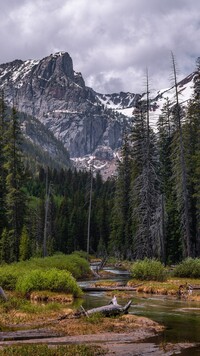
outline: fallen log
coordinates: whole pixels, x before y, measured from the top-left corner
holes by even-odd
[[[115,290],[122,291],[137,291],[137,287],[120,286],[104,287],[89,287],[81,286],[82,291],[85,292],[98,292],[115,291]]]
[[[14,341],[21,340],[26,340],[47,338],[51,338],[58,337],[62,336],[62,334],[55,332],[51,330],[45,329],[32,329],[28,330],[21,330],[5,332],[0,332],[0,341],[9,341],[16,340]]]
[[[127,314],[128,313],[128,309],[130,308],[132,300],[131,302],[131,300],[124,306],[122,306],[117,303],[99,307],[88,310],[87,311],[87,315],[89,316],[95,313],[99,313],[103,314],[103,315],[108,317],[110,316],[114,316],[123,314]]]
[[[100,313],[107,317],[112,316],[120,315],[123,314],[127,314],[129,309],[131,305],[131,300],[124,306],[119,305],[115,296],[114,296],[110,302],[109,305],[99,307],[88,310],[86,311],[81,305],[80,309],[71,315],[62,315],[56,320],[70,319],[75,318],[79,318],[82,316],[86,316],[88,319],[89,317],[89,316],[96,313]]]

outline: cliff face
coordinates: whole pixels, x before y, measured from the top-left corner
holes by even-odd
[[[97,94],[90,88],[86,87],[81,74],[74,71],[72,60],[68,53],[61,52],[47,57],[39,61],[24,61],[19,60],[6,64],[0,65],[0,86],[4,91],[5,98],[10,104],[14,101],[16,103],[18,110],[34,116],[40,120],[46,127],[50,129],[57,138],[62,141],[69,152],[71,157],[81,157],[93,153],[102,147],[114,150],[121,146],[121,140],[124,127],[128,125],[126,117],[122,114],[115,113],[104,106]]]

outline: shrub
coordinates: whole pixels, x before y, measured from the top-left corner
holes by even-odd
[[[87,259],[81,257],[77,254],[66,255],[62,254],[59,253],[49,257],[41,258],[33,258],[29,261],[27,263],[27,267],[32,266],[32,268],[39,268],[39,267],[43,269],[56,268],[60,270],[66,270],[72,273],[72,275],[76,278],[80,278],[85,276],[89,274],[90,270],[89,263],[85,260]]]
[[[194,278],[200,278],[200,259],[196,258],[195,259],[191,258],[188,258],[184,260],[176,266],[173,272],[173,274],[175,277]]]
[[[78,250],[80,251],[75,251],[71,254],[73,255],[71,256],[76,255],[87,260],[91,259],[90,258],[90,254],[89,256],[88,253],[86,251]]]
[[[15,290],[18,279],[26,274],[35,270],[40,271],[38,270],[46,271],[54,269],[69,273],[72,279],[71,273],[76,279],[86,276],[90,274],[90,269],[88,261],[84,258],[79,256],[79,255],[75,253],[71,255],[57,254],[49,257],[41,258],[33,258],[29,260],[23,261],[17,263],[13,263],[9,265],[2,265],[0,268],[0,285],[3,289],[8,290]],[[36,272],[35,277],[35,281],[30,283],[33,283],[35,287],[40,284],[40,279],[41,275]],[[54,285],[57,283],[54,281]]]
[[[81,295],[81,290],[72,276],[68,271],[61,271],[56,269],[52,269],[44,271],[39,269],[28,272],[23,276],[19,277],[18,282],[17,280],[16,290],[24,294],[28,293],[32,291],[36,291],[47,290],[57,292],[65,292],[70,293],[77,297]]]
[[[166,280],[166,271],[164,267],[161,262],[153,259],[149,259],[145,258],[144,260],[139,260],[133,263],[133,264],[130,271],[133,278],[141,280],[145,280],[162,281]]]

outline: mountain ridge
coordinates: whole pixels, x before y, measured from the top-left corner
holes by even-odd
[[[109,94],[103,94],[95,92],[92,88],[87,87],[81,73],[74,71],[72,57],[66,52],[58,52],[39,60],[30,60],[24,61],[18,60],[0,65],[0,88],[4,90],[4,95],[8,104],[17,103],[18,110],[27,114],[35,117],[46,126],[68,151],[76,166],[84,165],[84,157],[86,166],[93,164],[99,167],[107,169],[112,161],[116,161],[117,153],[122,144],[122,138],[124,130],[130,130],[132,113],[139,100],[145,98],[144,94],[124,92]],[[161,108],[167,96],[172,100],[174,88],[172,87],[155,92],[151,102],[150,120],[153,127],[161,112]],[[191,94],[191,90],[189,90],[189,86],[193,79],[193,73],[179,82],[179,89],[187,102]]]

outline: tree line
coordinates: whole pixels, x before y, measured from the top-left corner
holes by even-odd
[[[87,172],[38,164],[26,156],[26,151],[23,151],[23,138],[20,126],[20,115],[14,107],[10,110],[6,106],[2,92],[0,100],[0,263],[7,263],[28,259],[33,256],[44,256],[51,255],[56,252],[70,253],[76,250],[87,251],[88,215],[90,191],[91,174]],[[106,249],[110,231],[110,214],[115,186],[114,181],[110,180],[104,182],[98,173],[93,179],[91,219],[90,224],[90,253],[104,254]]]

